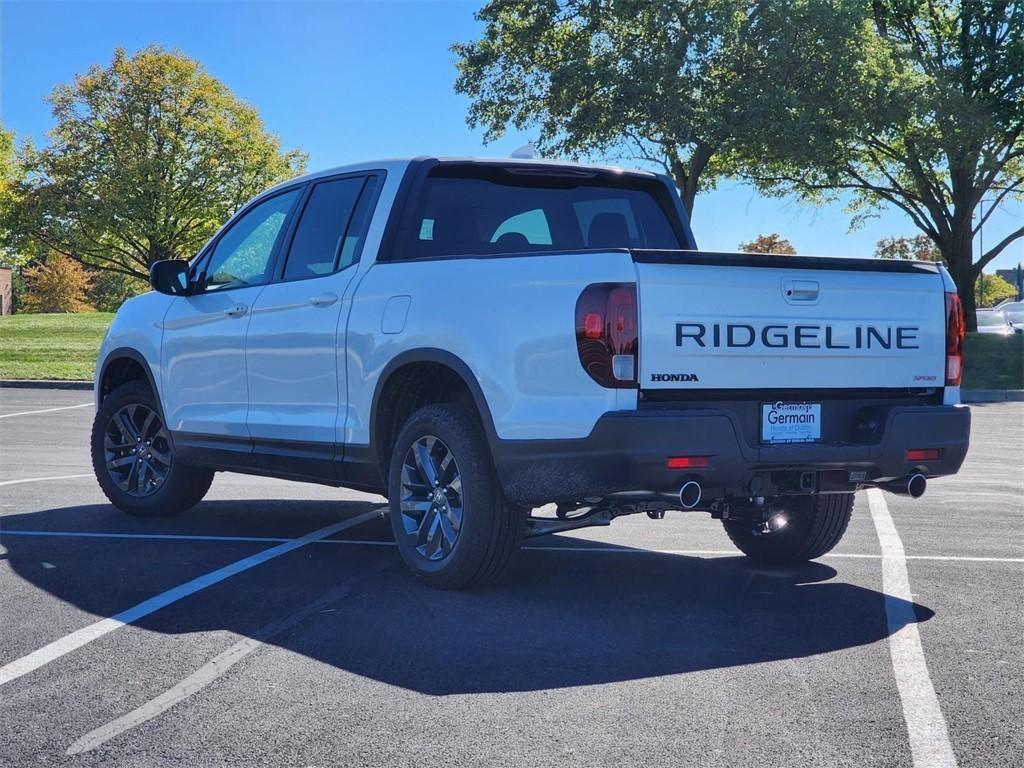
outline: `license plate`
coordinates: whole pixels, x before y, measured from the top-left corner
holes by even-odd
[[[802,402],[779,402],[762,404],[761,434],[762,442],[771,444],[786,443],[803,443],[821,441],[821,404]]]

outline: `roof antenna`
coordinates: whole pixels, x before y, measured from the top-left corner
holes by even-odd
[[[512,152],[510,156],[516,159],[538,159],[539,156],[536,145],[531,141]]]

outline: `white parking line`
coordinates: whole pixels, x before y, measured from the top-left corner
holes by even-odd
[[[294,537],[231,536],[213,535],[116,533],[108,532],[47,531],[43,530],[7,530],[0,527],[0,536],[53,537],[112,539],[125,539],[187,541],[255,542],[277,543],[293,541]]]
[[[117,736],[154,718],[186,699],[194,695],[225,674],[235,665],[272,638],[292,628],[347,596],[351,591],[352,585],[360,576],[355,574],[319,598],[283,618],[264,626],[226,649],[183,680],[160,695],[132,711],[82,736],[69,746],[65,754],[74,755],[89,751]],[[372,568],[380,570],[389,562],[385,560]]]
[[[82,474],[77,474],[45,477],[27,478],[5,481],[0,481],[0,486],[5,486],[28,483],[47,481],[93,477],[93,473],[86,473]]]
[[[5,414],[0,415],[0,419],[37,414],[81,408],[94,406],[92,402],[75,405],[50,408]]]
[[[12,530],[0,528],[0,536],[92,538],[101,539],[123,539],[216,542],[263,542],[272,543],[295,541],[289,537],[215,535],[209,534],[160,534],[74,531]],[[542,546],[521,546],[522,550],[531,551],[573,552],[636,555],[667,554],[691,556],[739,556],[736,550],[670,549],[648,549],[608,546]],[[963,562],[1017,563],[1024,564],[1024,557],[1008,557],[953,555],[904,555],[905,560]],[[395,546],[395,542],[363,539],[322,539],[311,543],[319,545],[338,545]],[[828,559],[854,559],[881,560],[884,556],[880,554],[852,553],[833,553],[822,556]]]
[[[885,607],[888,625],[890,654],[909,738],[913,764],[917,768],[954,768],[957,764],[939,702],[930,678],[917,626],[903,546],[881,491],[871,488],[867,492],[871,514],[882,552],[883,589],[885,593]]]
[[[230,577],[306,545],[380,516],[379,511],[371,511],[325,527],[230,564],[159,594],[111,617],[103,619],[67,635],[0,668],[0,686],[39,668],[119,628]]]

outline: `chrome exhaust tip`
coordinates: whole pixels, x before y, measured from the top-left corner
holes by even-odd
[[[916,473],[906,477],[893,480],[887,482],[879,485],[882,489],[895,494],[909,496],[913,498],[920,498],[925,492],[927,488],[927,479],[922,473]]]
[[[927,486],[927,480],[923,474],[916,473],[908,478],[906,485],[906,493],[913,498],[919,498],[925,493]]]
[[[702,489],[699,483],[693,479],[683,484],[678,495],[680,505],[685,509],[693,509],[700,503],[702,495]]]

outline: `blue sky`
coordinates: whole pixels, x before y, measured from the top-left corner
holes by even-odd
[[[44,98],[54,87],[96,63],[108,64],[116,46],[133,51],[153,41],[197,58],[240,97],[257,106],[267,125],[288,147],[300,146],[311,155],[311,170],[362,159],[435,153],[506,156],[531,136],[515,132],[485,147],[481,132],[468,129],[465,122],[467,100],[453,92],[455,69],[450,43],[475,37],[480,27],[472,16],[480,2],[391,2],[138,2],[104,3],[1,0],[0,9],[0,115],[6,127],[42,142],[53,121]],[[693,227],[702,248],[729,250],[761,233],[778,232],[792,241],[801,254],[867,257],[880,237],[917,234],[903,214],[890,210],[852,233],[841,204],[815,209],[789,201],[763,198],[746,185],[728,182],[698,198]],[[1024,207],[1018,204],[995,213],[984,231],[990,245],[1024,221]],[[1024,260],[1024,239],[1012,245],[993,265],[1006,268]]]

